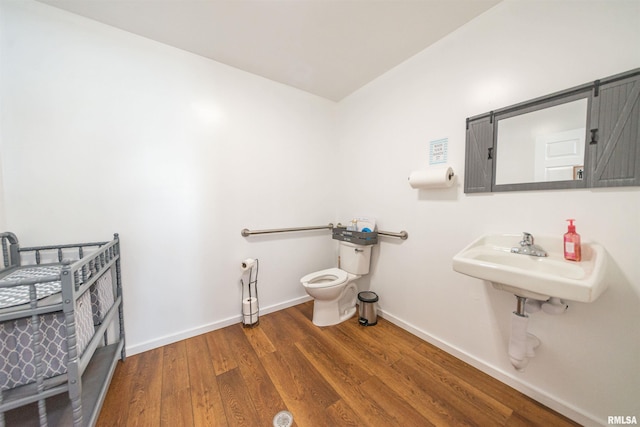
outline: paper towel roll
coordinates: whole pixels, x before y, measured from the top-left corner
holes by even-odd
[[[251,325],[255,324],[258,320],[258,299],[253,297],[243,299],[243,306],[242,310],[243,318],[243,324],[247,325]]]
[[[248,270],[255,265],[256,260],[251,258],[247,258],[241,263],[241,267],[243,271],[247,271]]]
[[[413,189],[428,188],[446,188],[451,186],[455,180],[455,176],[452,168],[448,167],[446,168],[441,168],[425,170],[415,171],[412,172],[409,177],[409,183]]]

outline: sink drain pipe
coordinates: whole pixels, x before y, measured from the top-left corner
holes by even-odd
[[[511,326],[511,333],[509,343],[508,353],[512,364],[518,371],[523,371],[528,364],[530,358],[535,356],[534,349],[540,345],[540,340],[532,334],[527,332],[529,318],[525,311],[526,297],[521,297],[516,295],[517,301],[516,311],[512,313]]]
[[[555,315],[564,314],[569,306],[559,298],[552,297],[545,301],[527,298],[516,295],[517,301],[516,311],[512,312],[511,329],[508,352],[512,365],[519,371],[523,371],[528,364],[530,358],[535,356],[535,350],[541,343],[539,339],[534,335],[527,332],[529,317],[527,312],[533,313],[541,310],[548,314]]]

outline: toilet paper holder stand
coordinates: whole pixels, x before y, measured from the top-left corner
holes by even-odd
[[[242,265],[244,271],[248,271],[248,280],[246,284],[241,276],[240,280],[242,288],[242,323],[243,327],[251,328],[259,325],[259,307],[257,283],[258,281],[258,269],[259,263],[258,259],[254,259],[247,267],[245,260]]]

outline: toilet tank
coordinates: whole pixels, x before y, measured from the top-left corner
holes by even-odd
[[[341,241],[339,244],[340,266],[339,268],[352,274],[361,275],[368,274],[369,272],[372,245],[360,245],[348,242]]]

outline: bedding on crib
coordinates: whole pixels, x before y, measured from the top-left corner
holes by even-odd
[[[35,381],[35,364],[31,342],[33,331],[29,317],[0,323],[0,341],[5,344],[0,351],[0,389],[4,390]],[[94,326],[100,325],[104,316],[114,302],[111,270],[109,269],[78,300],[77,317],[77,346],[81,355],[94,333]],[[46,356],[43,361],[45,371],[44,378],[48,378],[65,373],[67,362],[66,332],[63,312],[39,315],[39,329],[43,336],[43,348]],[[23,279],[37,279],[59,275],[61,270],[59,265],[29,267],[12,273],[0,280],[0,285]],[[19,307],[30,302],[29,286],[24,285],[0,289],[0,314],[3,309]],[[61,281],[55,281],[35,284],[38,301],[49,297],[49,301],[60,299]],[[80,278],[79,283],[84,283]]]
[[[0,352],[0,389],[5,390],[21,385],[32,383],[36,381],[36,368],[32,345],[33,331],[30,318],[19,319],[0,323],[0,340],[5,344]],[[45,379],[66,373],[67,367],[67,337],[63,312],[56,312],[39,316],[38,329],[42,336],[42,345],[45,355],[42,359]],[[90,294],[85,292],[78,300],[77,309],[77,345],[79,354],[83,353],[94,332]]]
[[[101,324],[106,314],[113,304],[114,303],[113,280],[111,270],[109,270],[102,275],[90,289],[90,295],[93,319],[93,323],[96,327]]]
[[[41,266],[28,268],[14,272],[0,280],[0,284],[10,284],[15,281],[23,279],[29,279],[44,278],[59,275],[62,267],[53,265],[55,266]],[[25,285],[3,288],[0,291],[0,309],[16,306],[30,302],[30,291],[29,286]],[[39,283],[35,285],[38,300],[61,291],[61,286],[60,281]]]

